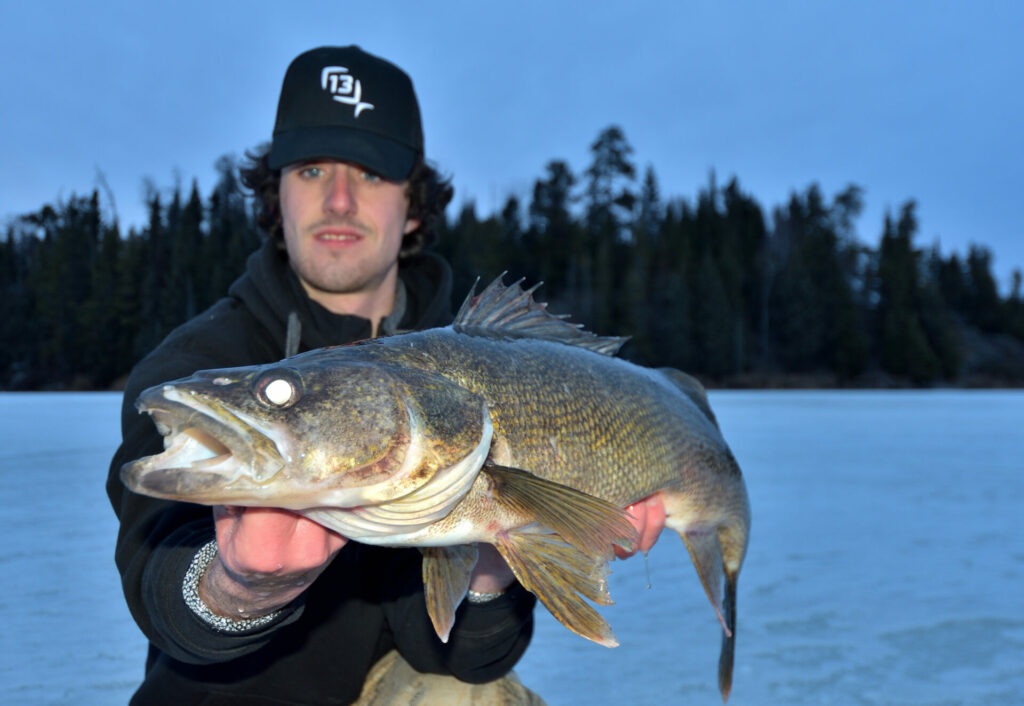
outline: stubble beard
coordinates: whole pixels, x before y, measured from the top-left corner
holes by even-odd
[[[357,244],[354,253],[343,250],[314,254],[307,250],[289,254],[293,269],[306,286],[325,294],[354,294],[374,291],[383,285],[391,270],[397,267],[397,251],[393,256],[380,250],[380,238],[364,225],[349,219],[317,223],[308,229],[307,239],[313,242],[315,233],[318,229],[335,226],[354,229],[370,245],[367,252],[360,252],[366,242]]]
[[[383,285],[390,268],[373,267],[366,263],[349,263],[337,261],[332,263],[324,263],[316,267],[305,267],[300,263],[297,274],[306,284],[317,291],[327,294],[353,294],[374,291]]]

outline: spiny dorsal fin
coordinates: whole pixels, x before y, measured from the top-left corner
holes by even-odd
[[[522,279],[509,286],[503,285],[503,272],[479,294],[475,294],[476,286],[475,282],[452,324],[455,331],[469,335],[497,338],[535,338],[577,346],[602,354],[613,356],[629,338],[623,337],[602,337],[583,329],[581,324],[574,324],[566,321],[567,315],[554,315],[546,310],[547,303],[534,301],[532,294],[542,283],[525,290],[521,287]]]

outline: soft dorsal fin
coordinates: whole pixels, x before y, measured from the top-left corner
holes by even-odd
[[[479,294],[475,294],[476,282],[462,305],[452,324],[454,331],[470,335],[497,338],[536,338],[580,347],[612,357],[629,338],[623,337],[602,337],[583,329],[581,324],[574,324],[566,321],[567,315],[554,315],[546,310],[547,303],[534,301],[533,294],[541,282],[526,290],[521,287],[522,279],[509,286],[503,285],[503,272]]]

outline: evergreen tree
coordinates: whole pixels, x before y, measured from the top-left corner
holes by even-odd
[[[619,282],[617,263],[621,263],[629,250],[620,246],[629,234],[628,229],[636,199],[633,189],[636,170],[630,159],[633,150],[619,126],[610,126],[601,132],[591,147],[592,161],[586,172],[586,215],[587,249],[590,253],[589,272],[582,271],[576,297],[580,307],[579,317],[597,331],[606,332],[617,328],[617,303],[614,298]]]
[[[145,266],[149,250],[145,232],[139,233],[133,228],[121,243],[117,267],[116,312],[119,329],[122,337],[119,347],[123,354],[129,360],[129,365],[121,369],[121,374],[127,374],[131,366],[151,350],[146,347],[147,340],[142,334],[145,312],[150,308],[144,297],[145,275]]]
[[[207,269],[204,280],[207,304],[226,295],[231,283],[243,273],[248,256],[261,245],[259,233],[246,208],[245,199],[237,173],[237,168],[234,158],[226,155],[217,160],[215,167],[219,176],[209,201],[209,235],[204,239],[205,246],[202,250],[202,260]]]
[[[1005,381],[1024,379],[1007,334],[1024,341],[1024,308],[1021,271],[1015,271],[1010,295],[1002,299],[992,273],[992,253],[974,244],[965,255],[942,256],[936,243],[925,255],[912,244],[918,228],[914,202],[904,203],[896,220],[888,216],[877,250],[858,243],[854,223],[863,208],[863,191],[851,185],[827,203],[815,184],[773,212],[770,229],[759,204],[732,179],[720,190],[713,173],[692,204],[681,197],[663,201],[653,168],[648,167],[637,189],[631,149],[620,127],[603,129],[591,146],[592,162],[582,176],[582,206],[577,209],[577,178],[564,161],[551,161],[534,185],[524,224],[520,201],[510,196],[497,213],[482,216],[467,202],[451,221],[442,220],[438,249],[454,264],[456,305],[477,275],[489,280],[504,270],[529,282],[545,281],[543,300],[598,333],[633,336],[625,355],[650,366],[669,365],[722,380],[745,371],[833,372],[841,379],[854,378],[871,364],[918,384],[958,379],[967,358],[972,372],[989,371]],[[122,237],[115,216],[104,217],[97,193],[45,206],[10,223],[0,249],[0,385],[9,388],[105,386],[118,378],[175,327],[224,295],[260,241],[241,189],[232,157],[217,162],[218,181],[205,200],[194,181],[186,201],[176,186],[165,199],[153,184],[147,190],[148,223]],[[987,360],[964,343],[985,339]]]
[[[918,228],[914,201],[909,201],[902,207],[900,219],[895,227],[887,214],[878,258],[878,308],[880,359],[885,370],[896,375],[907,376],[919,384],[928,383],[941,375],[942,366],[927,337],[918,312],[921,299],[919,279],[919,252],[913,249],[912,240]]]
[[[575,313],[573,295],[576,290],[579,272],[581,268],[580,258],[590,259],[583,252],[583,237],[579,225],[572,219],[571,208],[574,201],[573,190],[577,181],[566,161],[556,160],[548,163],[545,169],[546,177],[535,181],[531,201],[528,208],[528,227],[523,237],[524,246],[533,254],[532,260],[536,281],[545,281],[545,296],[557,308],[563,306],[569,311]]]
[[[653,249],[652,272],[650,276],[652,296],[650,303],[652,313],[648,328],[655,355],[647,362],[652,365],[665,365],[695,372],[704,372],[695,368],[694,331],[691,314],[694,297],[690,271],[693,258],[693,216],[685,201],[677,200],[666,206]]]
[[[728,275],[724,282],[734,318],[734,341],[733,370],[737,372],[751,368],[764,352],[764,314],[767,302],[763,300],[768,274],[768,237],[762,210],[754,199],[741,191],[738,181],[734,177],[722,193],[724,212],[721,219],[717,258]]]
[[[969,322],[977,326],[983,331],[993,333],[1001,330],[1002,318],[1001,304],[996,283],[991,271],[991,252],[986,248],[972,244],[969,249],[966,265],[965,300],[965,312]]]
[[[692,300],[693,309],[692,314],[696,369],[718,378],[737,372],[735,357],[737,338],[735,313],[730,305],[720,271],[710,251],[705,250],[694,272],[694,290]]]
[[[638,213],[632,229],[631,251],[620,295],[622,332],[633,336],[631,347],[627,349],[638,362],[647,363],[657,360],[659,356],[657,343],[652,335],[653,321],[666,313],[656,308],[653,277],[654,257],[662,214],[658,184],[653,167],[647,165],[638,206]]]
[[[450,260],[454,272],[453,295],[459,305],[478,277],[485,285],[507,269],[507,264],[513,257],[508,254],[503,236],[503,223],[493,216],[483,221],[478,219],[474,202],[468,200],[462,207],[452,230],[441,239],[443,246],[439,251]]]
[[[202,251],[202,204],[198,192],[197,184],[193,182],[188,204],[182,206],[179,188],[175,190],[172,203],[168,211],[167,228],[170,240],[167,287],[169,294],[165,299],[164,317],[169,329],[195,316],[201,304],[206,303],[196,280],[197,260]]]
[[[121,238],[116,224],[103,227],[103,235],[96,256],[91,264],[91,295],[81,309],[83,337],[82,344],[82,360],[83,372],[90,380],[91,386],[104,388],[110,385],[129,363],[125,355],[126,338],[122,332],[118,312],[118,267],[121,254]]]
[[[1020,269],[1015,269],[1012,274],[1011,292],[1006,302],[1006,329],[1009,334],[1024,342],[1024,298],[1022,298],[1022,274]]]
[[[161,341],[168,331],[165,327],[162,302],[167,291],[166,284],[170,254],[170,248],[164,220],[164,210],[160,196],[154,185],[148,184],[147,192],[148,225],[144,232],[145,256],[140,294],[140,318],[136,349],[140,354],[153,348]]]
[[[13,224],[8,227],[2,249],[0,249],[0,342],[0,389],[29,387],[31,380],[30,362],[34,356],[36,341],[27,335],[36,326],[30,326],[32,307],[26,280],[29,260],[28,249],[34,238],[30,239],[23,234],[24,220],[17,227]]]

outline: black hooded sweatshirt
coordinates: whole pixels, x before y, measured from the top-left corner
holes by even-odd
[[[374,547],[350,541],[302,596],[284,609],[272,624],[245,634],[227,634],[212,629],[191,612],[182,599],[182,580],[197,550],[215,536],[210,507],[155,499],[127,491],[118,477],[122,464],[162,451],[163,442],[149,416],[136,413],[133,403],[143,389],[205,369],[272,363],[285,357],[290,315],[292,332],[301,331],[296,352],[368,338],[372,325],[361,317],[333,314],[308,297],[281,249],[269,240],[248,260],[246,273],[229,288],[229,295],[174,331],[134,368],[126,387],[122,412],[122,442],[111,463],[106,489],[120,525],[115,556],[129,609],[150,643],[144,679],[131,704],[251,704],[347,704],[357,698],[370,667],[393,647],[418,671],[452,675],[475,684],[506,675],[526,649],[532,634],[534,597],[516,584],[500,598],[481,604],[462,604],[448,643],[440,642],[425,610],[419,550]],[[397,310],[381,324],[386,334],[450,324],[451,271],[445,260],[426,253],[400,261]]]

